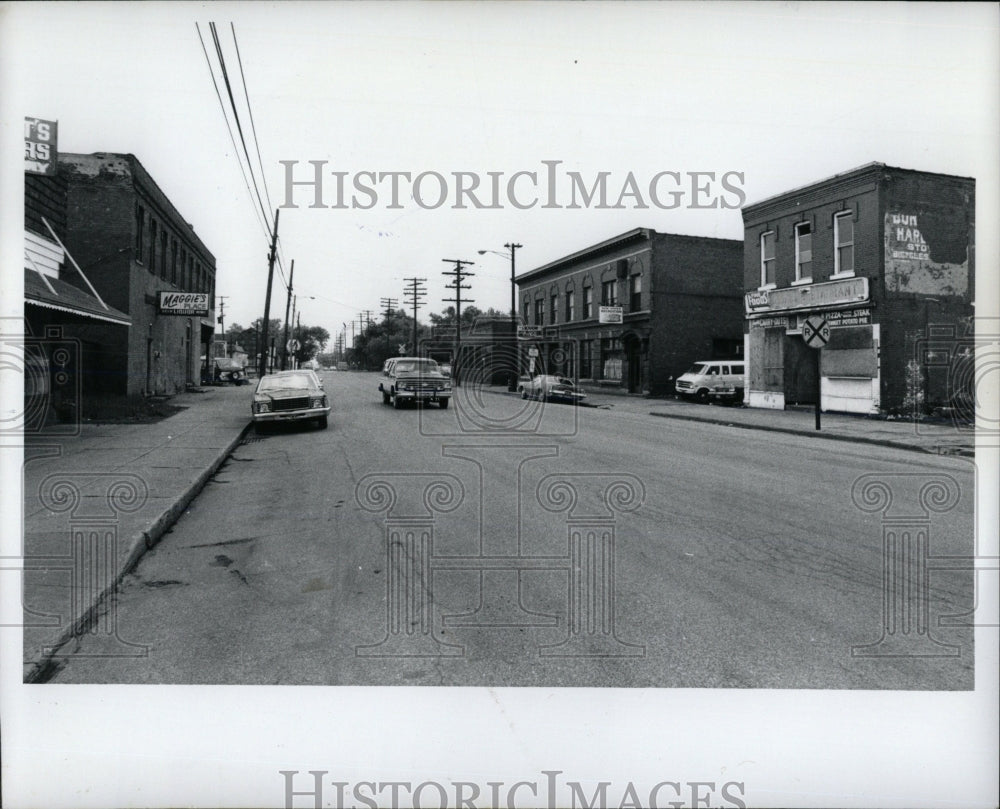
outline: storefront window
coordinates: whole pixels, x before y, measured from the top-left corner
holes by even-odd
[[[580,376],[583,378],[592,378],[592,340],[584,340],[580,342]]]
[[[621,338],[606,338],[601,340],[602,379],[621,382],[623,374],[623,365],[624,355]]]

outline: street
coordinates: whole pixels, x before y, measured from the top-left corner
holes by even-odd
[[[147,656],[108,656],[106,638],[87,635],[57,653],[52,682],[129,683],[888,689],[971,690],[974,667],[971,628],[938,624],[973,608],[973,573],[959,564],[936,567],[935,557],[968,558],[973,552],[974,478],[970,461],[879,447],[650,417],[642,399],[610,409],[526,402],[512,395],[463,386],[447,411],[433,406],[397,410],[382,404],[376,373],[323,373],[332,408],[328,430],[293,425],[246,438],[163,540],[141,560],[111,605],[121,640],[147,647]],[[903,516],[907,531],[929,533],[928,625],[923,624],[918,601],[896,602],[883,569],[883,528]],[[892,571],[913,563],[906,537],[891,547]],[[884,604],[894,622],[892,637],[879,648]]]

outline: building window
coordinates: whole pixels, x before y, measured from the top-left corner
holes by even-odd
[[[565,318],[566,322],[573,322],[575,315],[574,307],[575,303],[574,295],[573,291],[565,291]]]
[[[177,285],[178,281],[178,244],[176,240],[173,240],[171,247],[171,266],[170,279],[172,284]]]
[[[557,322],[558,298],[558,293],[552,293],[550,299],[550,324],[554,326]]]
[[[161,229],[160,234],[160,250],[161,264],[160,273],[163,280],[167,280],[168,275],[167,260],[167,251],[168,237],[165,229]]]
[[[852,214],[847,212],[836,215],[834,219],[835,275],[840,276],[854,275],[854,239]]]
[[[761,262],[761,287],[772,287],[776,285],[775,233],[771,230],[762,234],[760,238]]]
[[[800,282],[812,281],[812,236],[810,223],[800,223],[795,225],[795,240],[796,264],[795,281]]]
[[[592,293],[593,291],[592,287],[584,287],[583,292],[583,319],[586,320],[593,318],[593,297]]]
[[[150,222],[150,236],[148,260],[148,268],[151,273],[155,275],[156,269],[157,225],[155,220],[151,219]]]
[[[601,367],[602,379],[621,382],[622,378],[623,362],[624,357],[621,338],[606,338],[601,340]]]
[[[592,340],[584,340],[580,342],[580,376],[583,378],[592,378]]]
[[[136,225],[135,248],[135,260],[141,263],[143,259],[144,251],[145,212],[142,205],[136,205]]]
[[[617,305],[617,280],[602,282],[602,292],[601,303],[605,306],[613,306]]]
[[[529,315],[530,305],[529,301],[526,297],[523,304],[523,319],[525,324],[528,324],[529,319]]]
[[[641,293],[642,291],[641,276],[637,274],[630,277],[630,297],[629,308],[630,312],[636,312],[641,310]]]
[[[544,298],[537,298],[535,301],[534,325],[544,325]]]

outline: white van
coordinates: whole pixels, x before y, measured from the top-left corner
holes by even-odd
[[[710,397],[727,400],[742,401],[745,387],[745,362],[741,360],[711,360],[697,362],[684,374],[678,378],[675,384],[676,391],[680,396],[694,398],[701,402],[707,402]]]

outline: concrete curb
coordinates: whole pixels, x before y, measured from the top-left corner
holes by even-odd
[[[742,423],[720,419],[706,418],[669,413],[649,412],[650,416],[732,427],[742,429],[775,432],[854,443],[861,443],[937,455],[955,455],[974,458],[974,451],[964,447],[955,447],[955,452],[940,452],[940,444],[937,450],[896,441],[858,436],[850,436],[784,427]]]
[[[72,618],[70,625],[62,631],[52,645],[43,647],[38,660],[25,663],[24,683],[44,683],[53,672],[52,659],[62,646],[74,638],[94,617],[108,599],[114,595],[123,579],[135,568],[144,554],[153,548],[184,512],[187,507],[200,492],[242,440],[253,425],[249,420],[233,439],[181,494],[175,502],[156,517],[148,528],[132,535],[126,557],[111,583],[101,591],[79,616]]]

